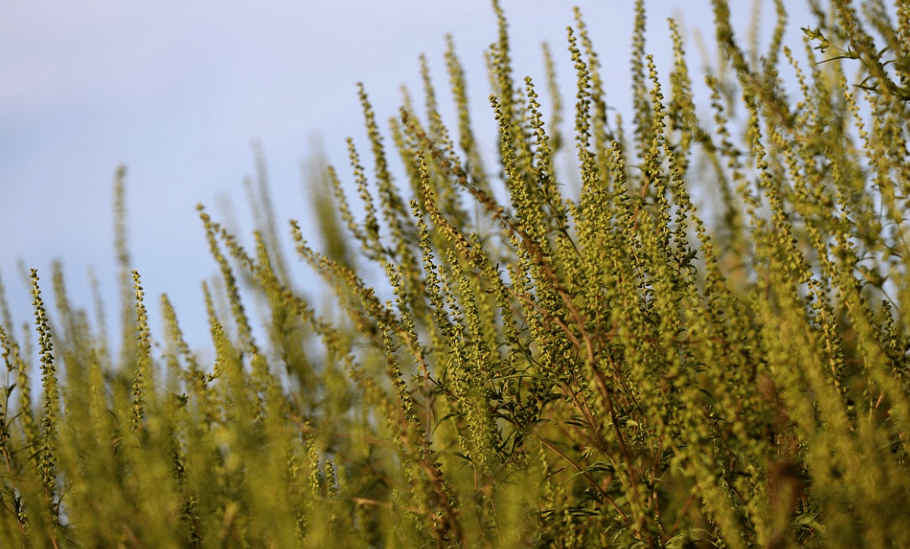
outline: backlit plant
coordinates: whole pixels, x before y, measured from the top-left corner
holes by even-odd
[[[731,28],[728,2],[712,0],[719,62],[704,77],[710,111],[699,115],[679,29],[672,20],[673,71],[661,77],[645,47],[645,5],[637,1],[633,35],[631,124],[608,109],[600,63],[579,13],[566,41],[577,83],[573,133],[561,133],[563,100],[555,83],[558,57],[544,48],[551,108],[548,120],[538,99],[540,83],[513,75],[505,17],[495,1],[500,33],[487,55],[499,147],[496,159],[483,158],[471,125],[464,73],[450,38],[445,63],[459,120],[452,129],[441,118],[427,60],[421,59],[425,107],[419,111],[408,96],[384,136],[364,88],[359,89],[373,168],[371,176],[352,140],[348,142],[357,204],[335,168],[320,169],[312,181],[323,252],[310,245],[297,222],[289,224],[297,252],[334,291],[334,307],[309,302],[291,281],[264,177],[252,194],[258,227],[250,250],[200,206],[199,216],[220,276],[203,290],[215,359],[208,365],[190,351],[168,296],[160,296],[164,333],[151,334],[140,274],[132,270],[125,240],[124,169],[116,175],[117,258],[121,269],[122,353],[115,359],[103,330],[92,331],[87,313],[70,304],[59,264],[51,274],[56,314],[46,311],[39,272],[30,271],[38,346],[17,329],[3,300],[0,343],[8,376],[0,410],[0,545],[7,547],[859,547],[910,547],[910,355],[910,251],[907,210],[910,193],[910,3],[832,1],[828,8],[809,0],[815,19],[804,27],[804,60],[784,45],[785,5],[776,0],[777,22],[768,50],[744,49]],[[561,150],[576,156],[580,194],[566,196],[568,176],[554,166]],[[264,341],[256,338],[249,300],[264,314]]]

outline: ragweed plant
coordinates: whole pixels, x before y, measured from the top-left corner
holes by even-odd
[[[201,225],[221,276],[203,288],[215,359],[206,365],[188,349],[170,299],[162,295],[163,335],[151,334],[139,273],[131,270],[125,235],[124,170],[116,178],[117,255],[121,273],[123,347],[119,359],[112,358],[106,334],[91,332],[87,314],[69,304],[61,266],[52,273],[57,316],[45,311],[38,272],[31,273],[40,366],[34,369],[29,334],[19,336],[1,298],[0,344],[8,378],[0,407],[0,535],[3,547],[731,547],[910,547],[910,477],[907,464],[910,427],[910,250],[907,215],[910,192],[910,3],[899,0],[893,15],[877,0],[856,8],[849,0],[809,1],[816,20],[804,26],[804,60],[785,45],[786,9],[776,0],[777,21],[767,52],[744,48],[730,25],[730,4],[713,0],[719,62],[704,75],[709,112],[700,113],[678,26],[670,20],[673,66],[663,77],[645,48],[645,6],[637,1],[633,37],[631,126],[610,114],[600,63],[580,13],[567,33],[567,47],[576,79],[573,139],[561,130],[563,100],[555,83],[558,57],[545,47],[549,119],[539,100],[540,82],[514,76],[505,16],[494,1],[500,31],[487,56],[499,145],[497,159],[483,158],[472,127],[464,73],[450,36],[444,61],[459,120],[451,130],[440,114],[429,62],[421,57],[425,107],[421,113],[408,93],[385,138],[365,88],[358,87],[373,174],[352,140],[348,142],[357,206],[337,169],[323,164],[312,176],[324,253],[309,243],[296,220],[289,225],[298,258],[308,263],[334,293],[334,307],[320,309],[293,286],[280,245],[261,151],[257,151],[258,180],[248,186],[257,224],[252,250],[199,206]],[[581,189],[569,197],[556,157],[574,154]],[[264,314],[265,342],[256,339],[249,300]],[[392,167],[393,154],[400,158],[405,185]]]

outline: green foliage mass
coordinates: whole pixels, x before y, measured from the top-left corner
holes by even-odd
[[[56,314],[46,312],[38,273],[31,271],[38,345],[16,330],[4,302],[0,340],[8,376],[0,410],[0,546],[7,547],[769,547],[910,547],[910,325],[910,251],[907,209],[910,192],[910,2],[898,0],[893,10],[874,0],[858,8],[849,0],[809,1],[816,20],[805,27],[803,62],[783,44],[786,10],[777,0],[777,23],[768,49],[744,48],[732,30],[728,2],[713,0],[718,61],[704,76],[711,115],[698,117],[679,30],[670,20],[674,59],[670,76],[660,79],[645,46],[645,9],[638,1],[633,36],[631,126],[607,108],[601,66],[579,14],[567,37],[576,80],[573,138],[564,138],[553,56],[545,49],[552,120],[545,123],[535,81],[513,77],[505,17],[494,1],[500,32],[487,57],[500,145],[492,176],[472,132],[464,74],[450,39],[445,61],[458,118],[454,131],[443,123],[424,59],[425,110],[419,114],[409,98],[389,124],[390,146],[362,87],[360,96],[374,169],[371,177],[352,141],[348,149],[360,203],[354,206],[334,168],[319,169],[313,188],[324,252],[315,250],[291,221],[296,251],[335,290],[334,306],[318,310],[291,282],[264,180],[252,193],[258,226],[252,251],[199,207],[206,238],[221,275],[203,288],[215,358],[209,365],[189,351],[168,296],[160,296],[165,332],[151,337],[140,275],[131,270],[124,234],[124,170],[116,177],[117,255],[122,271],[123,353],[115,360],[104,331],[92,332],[85,312],[70,305],[59,264],[52,274]],[[570,198],[553,158],[574,147],[581,192]],[[251,298],[265,320],[267,341],[256,341],[248,312]],[[393,181],[390,147],[400,158],[407,186]],[[714,198],[709,216],[698,212],[692,197]]]

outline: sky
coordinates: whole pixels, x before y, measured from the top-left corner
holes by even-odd
[[[118,319],[112,190],[116,166],[126,164],[129,241],[134,266],[142,276],[154,337],[161,334],[157,302],[162,291],[168,293],[192,348],[208,345],[201,281],[217,274],[195,207],[200,202],[218,219],[226,198],[234,205],[243,242],[249,244],[253,225],[246,206],[243,178],[256,175],[251,142],[260,142],[265,155],[279,228],[290,253],[287,219],[299,219],[306,235],[316,238],[302,166],[313,153],[317,140],[348,185],[352,180],[344,139],[353,137],[364,160],[369,152],[355,83],[363,81],[381,124],[396,114],[401,102],[400,86],[407,85],[416,101],[422,99],[418,56],[425,53],[449,127],[458,125],[449,101],[444,59],[445,35],[451,33],[467,75],[473,120],[490,162],[496,137],[482,52],[496,39],[496,21],[489,0],[432,1],[422,0],[304,0],[298,1],[196,0],[192,2],[132,0],[62,1],[0,2],[0,272],[17,325],[32,319],[30,291],[21,278],[19,265],[38,269],[47,308],[52,311],[51,261],[62,260],[70,301],[91,311],[93,304],[86,269],[93,267],[108,303],[108,322],[112,330]],[[539,44],[546,39],[553,52],[570,121],[574,94],[572,67],[566,48],[566,26],[573,24],[572,6],[580,6],[606,77],[608,102],[621,112],[629,112],[629,75],[633,1],[627,0],[500,0],[508,20],[516,80],[530,75],[544,96],[544,68]],[[712,16],[708,0],[649,0],[647,48],[665,70],[671,58],[666,19],[674,15],[684,24],[689,65],[696,72],[703,62],[692,38],[698,28],[711,40]],[[751,14],[752,0],[730,0],[737,29],[744,33]],[[303,292],[317,288],[308,268],[293,258],[296,280]],[[796,14],[789,27],[791,41],[808,22]]]

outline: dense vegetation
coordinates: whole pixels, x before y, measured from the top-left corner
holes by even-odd
[[[545,124],[535,81],[513,76],[505,17],[494,1],[500,32],[487,57],[500,146],[498,159],[483,158],[471,129],[464,74],[451,42],[445,61],[459,120],[452,130],[441,119],[426,62],[423,113],[408,98],[390,124],[388,146],[364,89],[359,91],[374,167],[372,178],[351,141],[349,151],[359,202],[354,205],[335,169],[321,171],[314,187],[323,251],[309,245],[296,221],[290,225],[297,252],[336,292],[333,308],[310,303],[290,279],[264,179],[257,188],[255,249],[247,249],[200,206],[200,218],[221,278],[203,289],[215,358],[209,365],[189,351],[168,296],[161,296],[164,333],[151,335],[139,273],[131,271],[124,230],[125,171],[116,177],[117,253],[122,272],[122,352],[114,357],[108,336],[68,299],[60,265],[50,275],[56,312],[46,310],[43,279],[32,270],[35,326],[20,332],[1,299],[0,343],[8,376],[0,405],[0,544],[4,547],[785,547],[910,547],[910,325],[910,251],[907,210],[910,184],[910,1],[897,0],[895,10],[871,0],[859,9],[848,0],[809,1],[816,20],[804,22],[804,58],[784,46],[785,8],[776,0],[777,24],[767,52],[743,47],[731,28],[728,2],[713,0],[719,62],[705,74],[710,115],[698,117],[678,26],[669,22],[675,60],[670,75],[660,78],[644,44],[645,8],[637,2],[633,35],[631,123],[607,108],[600,63],[579,14],[567,44],[577,79],[573,133],[564,138],[553,59],[545,48],[552,113]],[[566,197],[568,176],[553,168],[556,152],[575,149],[581,193]],[[249,310],[264,312],[267,340],[257,340]],[[390,148],[398,155],[406,184],[393,181]]]

